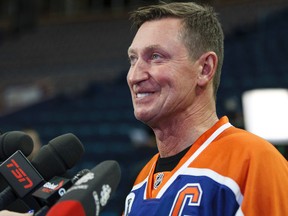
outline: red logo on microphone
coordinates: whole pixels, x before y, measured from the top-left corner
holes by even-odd
[[[64,182],[64,180],[62,180],[58,183],[56,183],[52,181],[53,182],[48,182],[43,185],[42,187],[42,191],[46,193],[53,193],[51,192],[59,190],[62,186],[63,188]]]
[[[33,182],[31,180],[14,159],[11,159],[11,163],[10,163],[6,165],[10,170],[10,171],[17,180],[21,183],[22,183],[24,188],[27,189],[32,187],[33,186]]]

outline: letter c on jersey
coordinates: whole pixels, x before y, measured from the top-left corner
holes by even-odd
[[[202,195],[202,190],[200,184],[196,183],[188,183],[190,184],[186,184],[177,194],[175,199],[171,210],[169,215],[172,216],[174,216],[183,215],[181,214],[186,205],[191,206],[200,206],[201,199]]]

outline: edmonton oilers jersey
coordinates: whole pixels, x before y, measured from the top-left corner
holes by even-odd
[[[258,193],[257,188],[258,181],[267,181],[253,174],[253,172],[258,173],[257,168],[252,165],[257,163],[253,161],[251,154],[256,154],[252,157],[257,159],[256,149],[260,146],[278,158],[278,153],[272,145],[258,137],[240,129],[233,127],[228,121],[228,117],[223,117],[212,128],[207,131],[195,142],[173,170],[169,172],[154,173],[155,168],[159,155],[158,153],[150,160],[139,174],[131,191],[126,198],[124,216],[169,216],[186,216],[211,215],[215,216],[246,215],[276,215],[272,213],[275,209],[284,208],[283,211],[288,211],[285,202],[287,203],[288,199],[287,192],[287,180],[285,184],[286,190],[280,195],[280,199],[284,199],[283,206],[280,202],[275,208],[271,207],[271,203],[265,203],[267,199],[263,193],[259,199],[250,199],[249,196],[253,196]],[[263,204],[266,209],[272,208],[272,210],[265,210],[266,213],[262,214]],[[287,168],[283,177],[288,177]],[[247,193],[247,199],[244,198]]]

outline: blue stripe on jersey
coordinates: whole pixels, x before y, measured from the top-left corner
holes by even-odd
[[[184,216],[202,215],[206,216],[210,215],[217,216],[230,216],[235,214],[239,208],[238,202],[234,192],[228,187],[215,181],[207,176],[203,176],[179,175],[175,180],[165,191],[160,198],[154,199],[148,199],[144,200],[144,195],[147,182],[140,187],[130,192],[136,196],[127,196],[126,203],[126,207],[131,208],[129,213],[127,213],[127,208],[125,211],[125,215],[134,216],[148,215],[151,216],[155,215],[166,216],[170,215],[172,212],[171,210],[175,203],[175,199],[177,196],[178,192],[182,190],[184,185],[199,185],[201,188],[201,198],[199,206],[193,204],[190,200],[194,197],[186,193],[187,199],[183,199],[182,207],[179,214],[177,216]],[[130,207],[127,203],[129,197],[134,197],[130,201]]]

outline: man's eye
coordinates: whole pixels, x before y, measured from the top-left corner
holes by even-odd
[[[137,57],[135,56],[130,56],[129,55],[128,60],[132,66],[133,65],[136,63],[137,59]]]
[[[162,57],[158,54],[157,53],[153,53],[151,57],[152,60],[156,60]]]

